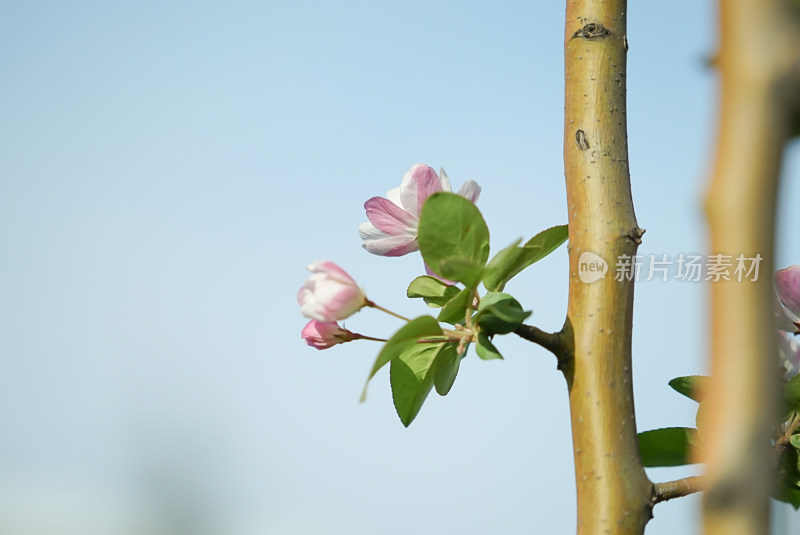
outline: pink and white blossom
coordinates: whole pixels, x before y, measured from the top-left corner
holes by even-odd
[[[316,320],[311,320],[302,330],[301,335],[308,345],[319,350],[326,349],[338,344],[350,341],[356,339],[355,334],[341,327],[335,322],[324,322]]]
[[[347,318],[367,304],[366,296],[356,283],[344,270],[334,263],[329,261],[318,261],[306,266],[312,273],[297,294],[297,298],[303,315],[309,318],[323,322],[332,322]]]
[[[789,332],[800,333],[800,266],[794,265],[786,269],[778,270],[775,274],[775,282],[777,294],[779,300],[776,304],[775,311],[775,316],[778,329]]]
[[[359,234],[364,242],[363,246],[368,252],[383,256],[401,256],[417,250],[417,235],[420,212],[425,201],[431,194],[441,191],[452,192],[450,181],[443,168],[438,176],[431,167],[423,164],[416,164],[403,175],[400,187],[390,190],[385,198],[373,197],[364,204],[368,220],[359,226]],[[473,179],[463,184],[457,193],[475,203],[479,197],[481,188]]]
[[[795,316],[800,316],[800,266],[793,265],[785,269],[779,270],[775,273],[776,288],[781,301]]]

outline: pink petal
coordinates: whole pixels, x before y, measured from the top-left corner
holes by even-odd
[[[377,197],[373,197],[367,201],[364,205],[368,219],[378,229],[390,235],[398,235],[406,233],[410,230],[415,231],[418,223],[417,219],[404,210],[385,198]]]
[[[349,340],[351,333],[343,329],[335,322],[323,322],[316,320],[312,320],[301,330],[301,336],[306,343],[310,346],[320,350],[326,349]]]
[[[356,282],[349,274],[336,264],[330,261],[317,261],[308,265],[307,269],[313,273],[321,273],[337,279],[343,283],[353,285],[351,286],[356,286]],[[308,279],[314,279],[313,275]]]
[[[800,316],[800,266],[794,265],[786,269],[780,270],[775,273],[776,288],[780,299],[783,304],[796,315]]]
[[[415,164],[410,170],[405,173],[401,182],[400,193],[403,208],[410,214],[418,219],[421,208],[428,196],[443,189],[436,172],[430,167],[423,164]]]

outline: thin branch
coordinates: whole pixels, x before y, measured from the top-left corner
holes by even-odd
[[[523,324],[513,332],[524,339],[539,345],[560,358],[563,353],[563,344],[559,333],[548,333],[534,326]]]
[[[654,491],[653,504],[659,503],[673,499],[686,496],[705,490],[708,480],[706,476],[703,475],[699,476],[692,476],[672,481],[654,484]]]

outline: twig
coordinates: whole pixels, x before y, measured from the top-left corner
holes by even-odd
[[[561,359],[563,352],[563,344],[559,333],[548,333],[534,326],[523,324],[513,332],[524,339],[537,344],[546,349]]]
[[[654,484],[654,489],[653,504],[655,504],[676,498],[687,496],[706,489],[707,483],[707,477],[703,475],[699,476],[691,476],[673,481]]]

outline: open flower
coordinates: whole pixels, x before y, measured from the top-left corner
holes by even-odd
[[[430,166],[422,164],[416,164],[403,175],[400,187],[389,191],[386,198],[374,197],[366,201],[365,208],[368,220],[359,226],[359,234],[364,242],[363,246],[368,252],[383,256],[401,256],[417,250],[417,233],[420,211],[426,199],[432,194],[439,191],[452,192],[450,181],[443,168],[438,176]],[[473,179],[463,184],[457,193],[475,203],[482,189]]]
[[[311,320],[302,330],[301,335],[308,345],[319,350],[326,349],[338,344],[350,341],[356,339],[355,334],[341,327],[335,322],[324,322],[316,320]]]
[[[334,263],[329,261],[318,261],[306,266],[312,273],[297,294],[297,298],[304,316],[323,322],[331,322],[347,318],[367,304],[366,296],[356,283],[344,270]]]
[[[781,302],[776,304],[776,309],[775,314],[779,329],[789,332],[800,333],[800,297],[800,266],[794,265],[786,269],[778,270],[775,274],[775,278],[777,294]]]

